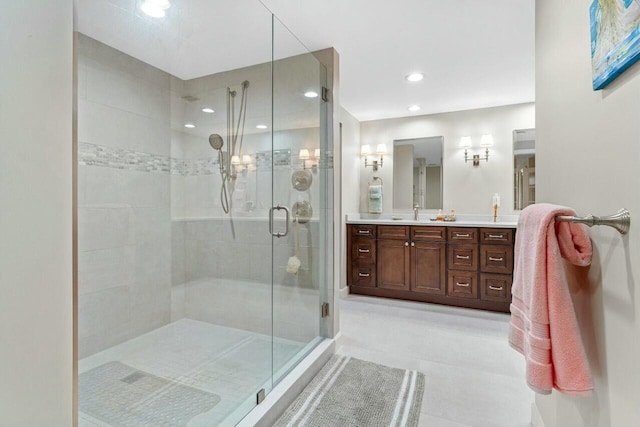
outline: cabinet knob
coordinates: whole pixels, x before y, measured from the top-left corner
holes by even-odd
[[[415,246],[415,242],[411,242],[411,246],[414,247]]]
[[[405,246],[409,246],[409,242],[405,242]]]

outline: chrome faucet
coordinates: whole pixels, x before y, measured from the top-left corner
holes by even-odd
[[[414,220],[417,221],[418,221],[418,216],[419,204],[414,204],[413,208],[414,216]]]

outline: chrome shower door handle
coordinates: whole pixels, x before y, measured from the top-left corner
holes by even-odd
[[[269,208],[269,233],[273,236],[278,238],[285,237],[289,231],[290,213],[288,209],[289,208],[279,205]],[[273,214],[274,210],[284,210],[286,215],[285,232],[283,233],[278,232],[274,233],[273,230]]]

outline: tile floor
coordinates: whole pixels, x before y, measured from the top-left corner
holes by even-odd
[[[152,374],[176,384],[184,385],[220,396],[220,402],[208,412],[199,415],[189,421],[189,427],[233,426],[255,406],[255,392],[262,387],[270,387],[273,367],[276,378],[288,371],[299,357],[304,356],[315,343],[304,343],[276,338],[272,343],[271,336],[211,324],[190,319],[183,319],[79,361],[79,374],[113,361],[118,361],[138,370]],[[80,411],[79,418],[79,427],[102,427],[110,424]],[[82,389],[79,397],[82,402]]]
[[[509,317],[505,314],[437,305],[351,295],[341,301],[341,330],[343,337],[338,353],[394,367],[418,370],[426,375],[425,389],[419,427],[530,427],[531,411],[534,395],[524,381],[524,358],[509,346],[507,339]]]

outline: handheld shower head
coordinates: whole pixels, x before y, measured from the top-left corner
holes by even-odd
[[[209,142],[212,148],[216,150],[221,150],[222,147],[224,143],[223,138],[218,134],[211,134],[209,137]]]
[[[249,87],[250,83],[248,80],[246,80],[242,82],[242,87],[245,89]]]

